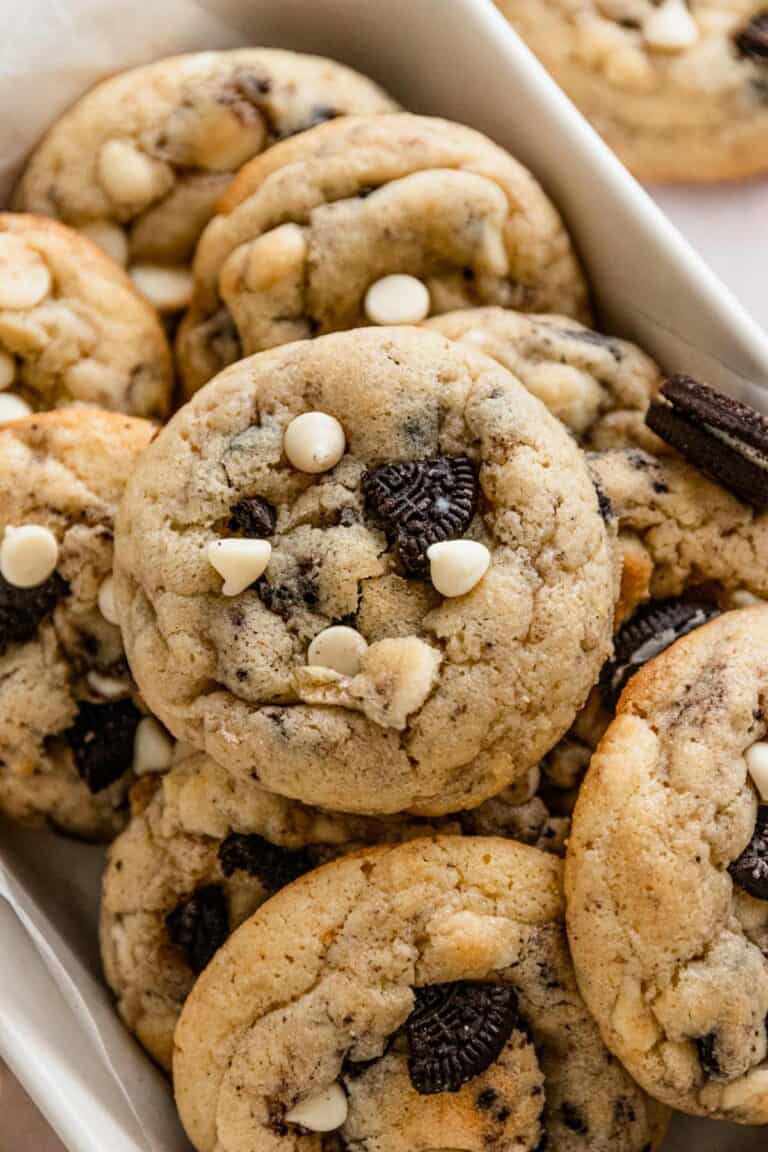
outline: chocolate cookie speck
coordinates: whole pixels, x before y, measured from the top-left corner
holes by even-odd
[[[101,791],[122,776],[132,765],[134,738],[141,714],[130,700],[123,699],[100,704],[82,701],[74,725],[64,734],[72,750],[76,769],[92,793]]]
[[[198,975],[204,969],[229,935],[229,926],[226,902],[222,889],[216,885],[209,885],[199,889],[166,916],[166,925],[169,936],[174,945],[180,949],[192,970]]]
[[[768,805],[763,805],[758,808],[755,830],[749,843],[740,855],[728,868],[734,882],[753,896],[762,900],[768,900]]]
[[[58,601],[67,594],[68,585],[56,572],[43,583],[31,588],[21,588],[10,584],[0,576],[0,653],[4,652],[9,644],[26,642],[36,634],[39,624],[52,613]]]
[[[233,833],[224,840],[218,851],[219,860],[224,874],[229,877],[237,870],[243,870],[260,880],[269,891],[273,892],[278,890],[313,868],[316,862],[308,849],[293,850],[276,845],[256,834],[237,834]]]

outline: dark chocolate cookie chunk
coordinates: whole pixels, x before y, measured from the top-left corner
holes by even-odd
[[[768,804],[758,808],[755,830],[749,843],[741,854],[729,867],[729,871],[735,883],[752,895],[759,899],[768,900]]]
[[[422,575],[426,569],[426,550],[432,544],[461,536],[467,530],[476,510],[479,492],[479,485],[475,465],[465,456],[441,457],[383,465],[366,473],[363,478],[363,489],[368,509],[383,523],[389,541],[396,546],[403,567],[410,575]]]
[[[408,1067],[413,1086],[419,1094],[428,1095],[443,1092],[457,1092],[463,1084],[480,1074],[496,1060],[519,1021],[517,999],[514,990],[508,985],[460,981],[414,989],[415,1007],[404,1026],[409,1046]]]
[[[229,527],[231,531],[238,532],[247,537],[256,538],[266,538],[273,535],[276,521],[276,511],[272,504],[261,496],[255,496],[242,499],[233,506],[230,511]]]
[[[170,939],[183,953],[187,962],[196,974],[202,972],[218,949],[229,936],[229,922],[226,901],[222,889],[216,885],[209,885],[199,889],[188,899],[180,903],[166,918],[166,925]]]
[[[754,17],[750,21],[734,38],[735,45],[741,55],[759,63],[768,63],[768,9]]]
[[[281,847],[256,834],[245,835],[233,833],[224,840],[218,851],[219,860],[224,874],[229,877],[237,870],[243,870],[258,878],[269,891],[277,891],[313,868],[316,863],[310,850],[305,848],[293,850]]]
[[[80,703],[75,723],[65,734],[72,751],[77,770],[91,792],[96,793],[109,786],[132,766],[135,731],[142,715],[130,700],[125,699],[99,704],[84,701]]]
[[[648,426],[689,461],[746,503],[760,508],[768,507],[768,420],[753,408],[721,394],[683,375],[675,375],[662,386],[659,400],[650,405],[646,418]]]
[[[622,691],[629,679],[649,660],[657,656],[678,639],[704,624],[719,614],[719,610],[711,604],[670,599],[649,602],[641,606],[619,631],[614,641],[614,655],[603,668],[599,682],[600,692],[606,707],[614,709]]]
[[[68,588],[67,583],[55,572],[44,583],[30,588],[22,588],[11,585],[0,576],[0,654],[4,652],[9,644],[26,642],[34,636],[40,623],[52,613],[58,601],[66,595]]]

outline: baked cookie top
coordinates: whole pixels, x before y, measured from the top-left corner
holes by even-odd
[[[476,833],[504,835],[561,852],[569,820],[551,816],[537,792],[538,772],[474,810],[429,822],[415,818],[374,818],[324,812],[270,793],[251,781],[236,780],[203,753],[177,751],[178,761],[168,773],[147,775],[131,791],[132,820],[111,846],[103,881],[100,928],[104,973],[115,994],[122,1018],[158,1062],[170,1071],[173,1033],[182,1006],[198,974],[228,935],[273,893],[322,862],[367,844],[404,841],[437,830],[444,834]]]
[[[386,1150],[502,1147],[569,1149],[639,1150],[653,1146],[664,1130],[664,1110],[647,1100],[605,1049],[577,991],[565,941],[560,861],[534,849],[491,837],[439,837],[388,848],[373,848],[328,864],[279,892],[230,937],[197,982],[184,1008],[175,1037],[174,1085],[182,1122],[199,1151],[292,1147],[305,1140],[330,1148],[335,1135],[351,1146]]]
[[[768,607],[726,613],[682,639],[637,674],[623,692],[615,718],[593,758],[574,813],[566,871],[569,935],[580,987],[606,1041],[636,1079],[655,1096],[683,1110],[754,1124],[768,1122],[768,842],[766,838],[768,779],[765,771],[766,695],[768,683]]]
[[[428,315],[473,305],[494,304],[529,311],[558,311],[584,319],[588,318],[587,286],[561,218],[530,173],[501,148],[470,128],[442,120],[404,115],[341,119],[278,145],[243,168],[220,201],[219,212],[201,238],[194,264],[195,292],[178,337],[178,358],[186,387],[190,393],[239,356],[309,336],[376,323],[418,322]]]
[[[657,394],[662,380],[656,364],[634,344],[592,330],[567,317],[550,315],[528,315],[495,306],[452,311],[426,321],[425,326],[442,332],[447,337],[473,345],[512,371],[534,395],[586,445],[604,450],[633,443],[657,451],[662,443],[644,424],[649,403]]]
[[[190,286],[186,268],[199,236],[234,171],[272,143],[326,120],[350,112],[370,114],[394,110],[396,106],[373,82],[341,64],[323,58],[270,49],[246,48],[171,57],[120,73],[94,86],[53,125],[31,156],[15,192],[15,207],[54,217],[88,233],[131,270],[158,306],[171,309],[183,306]],[[162,275],[166,265],[176,269],[176,276]]]
[[[111,577],[115,509],[128,476],[155,432],[151,423],[95,409],[65,409],[5,424],[0,430],[0,792],[0,809],[12,817],[93,838],[107,838],[125,821],[127,789],[132,779],[133,745],[142,716],[125,661],[112,598]]]
[[[647,181],[701,181],[739,179],[768,170],[768,14],[763,0],[496,0],[500,8],[572,98],[635,174]]]
[[[433,815],[476,805],[533,768],[569,726],[608,654],[615,593],[612,548],[583,455],[562,425],[497,362],[435,333],[405,327],[364,329],[286,346],[242,361],[216,379],[163,429],[132,476],[118,517],[115,573],[118,607],[130,664],[149,706],[180,739],[206,750],[235,775],[258,779],[270,790],[330,808],[374,814],[404,810]]]
[[[123,271],[94,244],[76,232],[41,216],[0,212],[0,420],[15,419],[33,411],[54,409],[73,404],[88,404],[137,416],[162,419],[169,413],[173,378],[170,350],[155,310],[141,297]]]

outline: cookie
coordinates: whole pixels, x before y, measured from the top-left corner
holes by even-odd
[[[574,814],[565,870],[569,937],[581,990],[607,1044],[638,1082],[657,1098],[684,1111],[755,1124],[768,1123],[768,890],[761,882],[766,846],[764,816],[768,782],[764,769],[766,722],[764,708],[768,662],[768,607],[756,607],[722,615],[674,644],[632,678],[619,701],[617,714],[591,762]]]
[[[128,672],[114,609],[111,579],[114,514],[127,478],[155,432],[151,423],[95,409],[65,409],[9,423],[0,428],[0,783],[0,811],[20,821],[96,839],[109,838],[125,823],[136,741],[170,743],[153,720],[142,724],[143,710]]]
[[[403,115],[341,119],[276,146],[244,167],[219,203],[219,213],[202,235],[194,263],[195,290],[179,333],[176,355],[189,394],[242,355],[311,336],[369,324],[415,323],[432,315],[472,305],[491,304],[528,311],[559,311],[585,320],[588,315],[587,287],[561,218],[531,175],[512,157],[476,131],[443,120]]]
[[[644,422],[649,403],[657,395],[661,382],[658,366],[637,347],[619,338],[598,333],[565,316],[527,315],[506,309],[490,307],[453,311],[426,321],[425,326],[438,330],[451,339],[470,343],[512,371],[586,446],[605,449],[634,444],[656,452],[661,443]]]
[[[642,180],[653,182],[702,182],[744,178],[768,171],[768,13],[763,0],[541,0],[496,0],[498,6],[563,88],[632,171]]]
[[[276,895],[232,935],[196,983],[183,1011],[175,1036],[174,1085],[181,1118],[196,1149],[230,1152],[268,1142],[281,1147],[331,1131],[347,1146],[382,1149],[514,1147],[524,1149],[638,1150],[655,1147],[664,1130],[665,1111],[646,1099],[604,1048],[576,988],[565,939],[560,862],[534,849],[493,838],[439,837],[359,852],[310,873]]]
[[[378,819],[322,812],[267,792],[252,782],[235,781],[203,753],[187,753],[166,775],[147,775],[133,788],[131,821],[111,846],[103,881],[100,932],[104,970],[123,1019],[158,1063],[170,1071],[173,1033],[180,1011],[198,973],[226,937],[278,889],[325,861],[367,844],[400,841],[428,834],[431,828],[446,834],[481,831],[523,840],[562,853],[569,821],[551,816],[536,791],[538,774],[475,810],[427,824],[424,820]]]
[[[651,404],[646,417],[648,427],[687,459],[746,503],[759,509],[768,508],[768,420],[753,408],[721,394],[687,376],[677,374],[664,383],[658,400]]]
[[[31,156],[14,195],[15,208],[58,218],[92,237],[129,270],[154,304],[164,311],[178,310],[187,302],[191,285],[188,267],[199,236],[235,170],[273,143],[329,119],[351,112],[369,114],[392,111],[396,106],[374,83],[341,64],[321,58],[272,49],[246,48],[171,57],[120,73],[91,89],[53,125]]]
[[[297,343],[244,360],[213,381],[162,430],[130,480],[117,525],[115,573],[118,608],[131,667],[149,706],[179,739],[207,751],[237,778],[258,779],[267,789],[330,809],[374,814],[403,811],[432,816],[476,805],[527,773],[567,730],[609,652],[615,590],[612,548],[583,455],[562,425],[497,362],[435,333],[406,327],[365,329]],[[232,527],[233,509],[254,498],[272,505],[276,527],[268,540],[248,538]]]
[[[128,277],[95,245],[76,232],[44,217],[15,213],[0,213],[0,420],[15,419],[35,411],[65,407],[72,404],[88,404],[136,416],[161,419],[168,415],[173,381],[170,351],[155,310],[137,293]]]

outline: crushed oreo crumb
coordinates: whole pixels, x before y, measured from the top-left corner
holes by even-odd
[[[71,749],[77,771],[92,793],[100,792],[118,779],[132,766],[134,739],[141,714],[129,698],[103,703],[80,702],[78,714],[73,725],[64,735]]]
[[[165,921],[168,934],[172,942],[183,954],[190,967],[197,975],[204,969],[229,936],[229,925],[226,901],[222,889],[216,885],[208,885],[199,889],[167,915]]]
[[[712,1032],[704,1036],[696,1038],[695,1042],[701,1067],[706,1077],[711,1078],[717,1078],[721,1072],[717,1051],[717,1034]]]
[[[261,539],[266,538],[273,535],[276,521],[276,511],[272,504],[261,496],[242,498],[230,509],[229,527],[232,532],[238,532],[247,537]]]
[[[762,805],[758,808],[755,828],[749,843],[737,859],[730,864],[729,871],[734,882],[753,896],[762,900],[768,900],[768,805]]]
[[[734,42],[740,55],[761,64],[768,64],[768,9],[752,18],[746,26],[734,38]]]
[[[15,587],[0,576],[0,653],[4,652],[9,644],[26,642],[34,637],[41,622],[50,616],[57,604],[68,592],[68,584],[55,572],[42,584],[29,588]]]
[[[224,840],[219,849],[218,854],[223,872],[228,877],[238,870],[244,870],[261,881],[265,888],[272,892],[277,891],[313,868],[316,862],[311,852],[306,848],[293,850],[278,846],[256,834],[239,834],[233,833]]]

